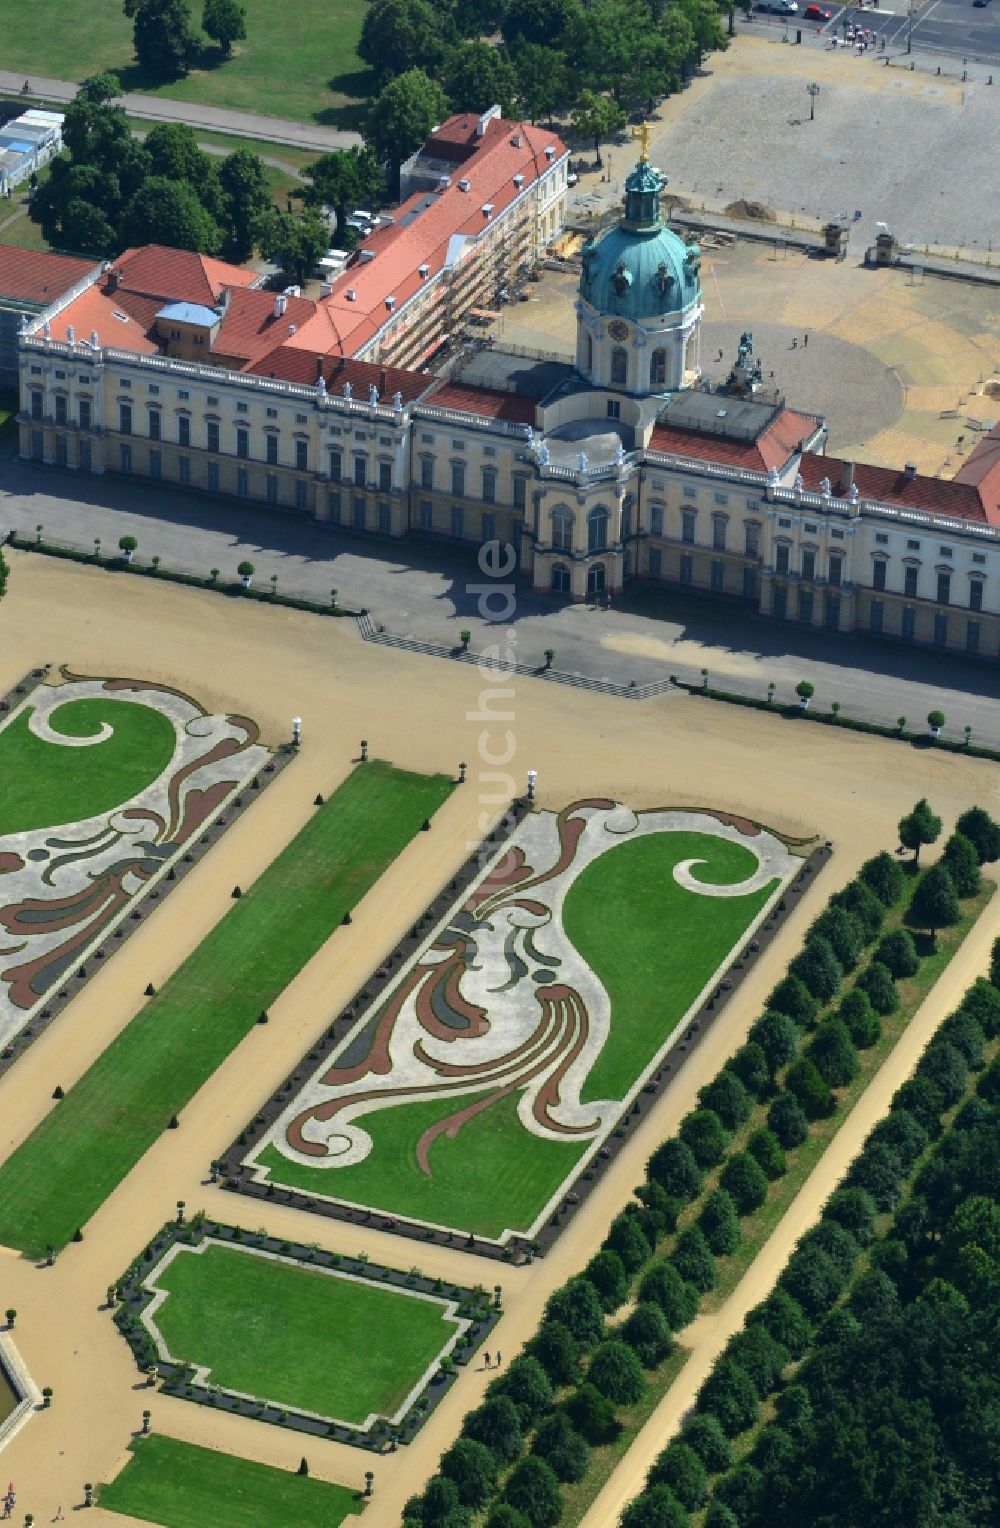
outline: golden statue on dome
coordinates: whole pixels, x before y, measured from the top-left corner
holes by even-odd
[[[649,163],[649,130],[648,121],[643,119],[640,127],[632,129],[631,134],[632,138],[641,143],[640,158],[641,163]]]

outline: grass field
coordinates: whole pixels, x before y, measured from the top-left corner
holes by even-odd
[[[455,1321],[446,1317],[443,1305],[400,1291],[380,1288],[346,1277],[274,1260],[258,1253],[208,1242],[200,1253],[183,1249],[155,1278],[155,1287],[170,1293],[153,1318],[173,1359],[210,1370],[208,1383],[287,1408],[311,1412],[352,1425],[362,1425],[371,1414],[393,1416],[457,1330]]]
[[[99,1490],[100,1507],[167,1528],[205,1528],[208,1524],[228,1528],[337,1528],[348,1516],[362,1511],[354,1491],[155,1434],[136,1439],[129,1445],[132,1456],[116,1479]]]
[[[339,122],[345,106],[372,93],[372,81],[356,54],[364,10],[363,0],[300,0],[291,25],[270,0],[242,0],[247,17],[247,40],[235,45],[234,56],[224,63],[208,38],[201,64],[182,80],[165,84],[147,78],[134,60],[131,21],[125,17],[120,0],[32,0],[30,5],[3,7],[3,58],[6,69],[76,82],[106,69],[118,73],[125,91],[150,93],[278,117]],[[191,5],[194,20],[200,21],[201,4]]]
[[[49,1244],[60,1248],[82,1226],[254,1024],[260,1015],[313,955],[449,793],[452,784],[445,776],[421,776],[375,762],[357,768],[51,1112],[0,1169],[0,1242],[37,1258]]]
[[[570,940],[604,984],[611,1002],[610,1038],[591,1071],[581,1096],[590,1100],[625,1097],[772,894],[775,884],[745,897],[710,897],[689,893],[673,879],[675,865],[690,858],[702,860],[694,874],[707,883],[735,883],[755,872],[758,861],[748,848],[698,832],[664,832],[626,841],[585,867],[568,892],[563,908],[564,928]],[[454,1100],[434,1099],[375,1111],[362,1117],[374,1147],[363,1161],[347,1168],[314,1167],[288,1158],[271,1144],[257,1158],[273,1182],[496,1239],[506,1230],[527,1232],[593,1143],[548,1140],[527,1132],[517,1115],[519,1092],[502,1097],[464,1123],[456,1136],[438,1135],[429,1152],[430,1177],[419,1166],[415,1148],[424,1131],[456,1106]],[[499,1006],[494,1022],[504,1021]]]
[[[102,697],[66,701],[49,715],[52,729],[70,738],[94,737],[105,723],[114,729],[108,740],[84,747],[61,746],[38,737],[29,730],[29,710],[19,713],[0,733],[0,835],[77,822],[128,802],[159,777],[171,761],[178,742],[174,722],[154,706]]]

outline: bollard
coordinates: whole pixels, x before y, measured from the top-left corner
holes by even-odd
[[[467,775],[467,766],[466,762],[461,762],[459,766],[459,784],[466,783]]]
[[[536,798],[537,770],[529,770],[527,773],[527,798],[529,802],[533,802]]]
[[[365,1482],[364,1497],[371,1498],[373,1494],[374,1478],[373,1472],[369,1470],[365,1472]]]
[[[360,745],[361,751],[361,761],[365,763],[368,759],[368,744],[367,740],[362,740]]]
[[[150,1433],[151,1411],[145,1408],[142,1413],[142,1434],[147,1435]]]
[[[292,742],[293,746],[297,748],[301,745],[302,725],[302,721],[300,717],[293,717],[292,722],[292,727],[293,731]]]
[[[92,1483],[86,1483],[84,1486],[85,1498],[84,1505],[87,1509],[93,1506],[93,1494],[94,1488]]]

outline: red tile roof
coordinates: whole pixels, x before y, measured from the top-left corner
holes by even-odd
[[[155,315],[162,305],[160,298],[141,296],[126,292],[108,293],[107,282],[91,286],[64,309],[52,323],[53,339],[66,340],[69,327],[73,327],[77,341],[89,341],[91,334],[96,332],[100,344],[145,354],[156,354],[161,346],[153,336]]]
[[[277,316],[275,295],[264,291],[230,289],[228,306],[212,346],[213,355],[230,356],[248,362],[268,353],[287,340],[315,314],[316,304],[308,299],[289,295],[286,299],[285,312]]]
[[[813,417],[784,409],[755,440],[743,440],[661,424],[655,425],[650,442],[650,449],[704,460],[749,471],[768,471],[773,467],[780,469],[799,451],[804,440],[811,438],[818,426],[818,421]]]
[[[978,490],[972,483],[919,475],[908,477],[902,470],[857,463],[854,467],[854,480],[862,498],[933,514],[947,515],[996,524],[1000,523],[1000,514],[988,513]],[[843,498],[847,496],[840,488],[841,459],[808,452],[803,454],[799,468],[807,491],[818,492],[824,476],[831,480],[833,497]]]
[[[127,249],[113,264],[112,269],[119,272],[119,288],[159,298],[161,302],[184,301],[210,306],[216,304],[225,286],[243,288],[259,283],[261,278],[256,272],[200,254],[156,245]]]
[[[445,383],[426,400],[436,406],[498,419],[509,420],[534,425],[539,400],[533,397],[461,384]]]
[[[566,153],[565,145],[555,134],[529,124],[493,119],[463,168],[461,179],[470,182],[468,191],[459,190],[457,178],[443,191],[414,193],[394,214],[394,224],[376,231],[360,247],[375,252],[374,260],[353,265],[335,282],[331,295],[319,304],[334,316],[346,353],[353,354],[370,341],[391,315],[384,299],[392,295],[397,310],[425,284],[418,271],[425,264],[431,277],[444,268],[452,239],[475,240],[490,223],[481,208],[490,203],[494,219],[549,167],[545,147],[554,148],[554,163]],[[514,174],[525,177],[522,187],[514,186]],[[300,342],[315,349],[311,335]]]
[[[974,485],[977,489],[987,517],[991,523],[1000,523],[1000,424],[983,437],[955,475],[953,482]]]
[[[285,343],[243,369],[253,374],[276,378],[293,383],[310,386],[317,382],[320,365],[328,389],[331,393],[342,394],[344,383],[349,381],[355,399],[367,401],[369,387],[374,384],[379,391],[380,401],[390,402],[396,392],[401,393],[404,402],[412,402],[437,381],[436,376],[349,359],[334,355],[313,354]]]
[[[48,305],[97,268],[100,262],[29,250],[0,244],[0,296],[36,304]]]

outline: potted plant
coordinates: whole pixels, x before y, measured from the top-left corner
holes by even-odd
[[[467,651],[471,640],[471,630],[466,628],[465,628],[460,631],[460,640],[463,651]]]
[[[119,539],[118,546],[122,554],[123,560],[127,566],[132,562],[134,554],[137,549],[138,543],[136,537],[129,535],[124,535]]]
[[[933,709],[928,713],[927,720],[931,735],[935,740],[939,738],[946,719],[944,713],[937,709]]]
[[[815,688],[813,684],[806,680],[802,680],[795,686],[795,692],[799,699],[800,708],[803,712],[807,710],[811,700],[815,692]]]
[[[242,560],[238,566],[237,571],[244,589],[248,589],[255,570],[255,565],[248,560]]]
[[[554,660],[555,652],[553,648],[547,648],[544,650],[545,668],[550,669]]]

